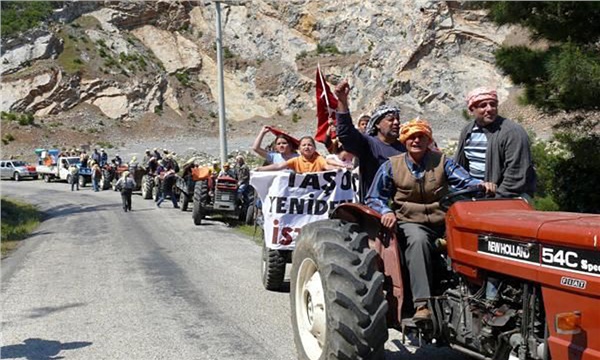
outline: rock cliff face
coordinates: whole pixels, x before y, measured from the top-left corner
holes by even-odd
[[[225,65],[225,94],[228,119],[238,121],[250,119],[300,115],[307,124],[315,122],[314,77],[318,62],[332,84],[347,76],[353,86],[351,107],[353,112],[368,112],[381,103],[393,103],[401,106],[404,120],[419,115],[431,120],[437,131],[455,130],[463,121],[464,97],[470,89],[483,85],[498,87],[500,98],[506,98],[513,84],[494,67],[493,50],[508,36],[509,28],[499,28],[486,20],[484,12],[464,9],[460,3],[417,0],[330,0],[326,1],[302,0],[289,1],[255,0],[241,5],[222,5],[222,25]],[[215,5],[211,3],[158,1],[154,2],[84,2],[66,3],[65,8],[57,12],[55,23],[13,39],[3,39],[0,66],[3,77],[0,111],[33,112],[37,117],[65,112],[83,103],[95,106],[108,118],[134,122],[146,113],[162,114],[168,107],[169,115],[206,121],[217,112],[217,100],[215,33]]]

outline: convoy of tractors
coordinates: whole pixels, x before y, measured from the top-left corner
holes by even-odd
[[[299,359],[383,359],[389,328],[399,329],[409,342],[416,345],[432,344],[451,347],[473,358],[497,360],[600,359],[600,238],[600,215],[535,211],[525,199],[487,199],[475,190],[450,193],[440,203],[446,210],[446,237],[436,242],[436,254],[434,294],[426,300],[432,317],[424,322],[412,318],[413,309],[399,234],[385,229],[380,223],[381,215],[364,205],[356,203],[341,203],[330,211],[327,219],[308,223],[298,231],[293,251],[274,250],[263,247],[263,285],[269,290],[281,291],[287,262],[292,264],[289,279],[292,326]],[[218,176],[207,167],[194,167],[191,171],[177,178],[174,188],[182,212],[191,208],[193,223],[199,226],[206,216],[215,213],[229,214],[251,224],[259,213],[253,196],[243,202],[238,193],[237,180],[229,176]],[[103,168],[102,189],[109,189],[124,170],[132,171],[144,199],[155,199],[162,178],[141,166],[135,169],[124,167]],[[77,158],[57,157],[54,161],[38,164],[37,173],[46,181],[68,179],[68,166],[78,162]],[[82,186],[90,181],[83,177]],[[262,228],[259,215],[256,223]]]
[[[244,201],[238,193],[238,187],[237,180],[229,176],[218,176],[210,167],[194,166],[188,174],[178,174],[172,193],[177,197],[181,211],[187,211],[191,206],[194,225],[200,225],[204,218],[216,213],[233,216],[249,223],[253,221],[252,214],[247,213],[248,208],[253,209],[249,202],[253,200],[253,196],[248,197],[249,201]],[[101,169],[102,175],[99,181],[99,190],[117,190],[116,183],[124,171],[130,171],[136,183],[135,191],[140,191],[143,199],[158,200],[162,183],[162,176],[151,171],[149,167],[137,164],[133,166],[126,164],[117,165],[113,163],[108,163],[103,165]],[[87,166],[83,166],[79,157],[75,156],[63,156],[58,149],[35,149],[39,160],[35,167],[37,174],[43,178],[45,182],[58,181],[70,182],[71,173],[69,169],[74,164],[78,169],[78,179],[80,188],[91,183],[91,169]]]

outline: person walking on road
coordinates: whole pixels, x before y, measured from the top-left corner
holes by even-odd
[[[94,161],[92,161],[92,177],[91,175],[92,181],[93,192],[98,192],[99,190],[99,182],[102,176],[102,172],[98,164]]]
[[[70,175],[69,180],[71,186],[71,190],[72,192],[76,188],[77,191],[79,191],[79,169],[76,164],[71,164],[69,168]]]
[[[135,181],[132,175],[129,171],[124,171],[121,178],[116,182],[116,188],[120,190],[122,199],[123,207],[124,212],[132,211],[132,192],[136,185]]]
[[[160,197],[156,204],[158,208],[168,195],[171,198],[174,208],[179,208],[177,201],[177,198],[174,193],[173,190],[176,180],[176,175],[175,171],[170,167],[165,173],[162,182],[162,189]]]

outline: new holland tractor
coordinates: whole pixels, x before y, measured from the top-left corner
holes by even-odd
[[[426,300],[432,313],[431,320],[412,321],[414,309],[402,257],[402,238],[380,226],[380,215],[362,204],[343,204],[337,207],[329,219],[311,223],[301,229],[293,256],[291,275],[291,302],[292,326],[299,359],[382,359],[389,328],[395,328],[417,343],[451,347],[477,359],[500,360],[538,360],[600,359],[600,215],[536,211],[523,199],[475,199],[474,194],[462,191],[447,196],[441,204],[449,209],[446,215],[446,238],[439,241],[439,258],[434,268],[437,275],[434,295]],[[466,195],[469,201],[454,201]]]

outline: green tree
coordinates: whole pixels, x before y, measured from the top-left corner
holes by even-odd
[[[530,29],[535,39],[549,39],[549,46],[544,50],[533,50],[523,46],[513,47],[502,47],[495,53],[498,66],[506,72],[516,84],[524,86],[526,102],[548,110],[569,110],[584,109],[588,110],[600,108],[600,49],[597,44],[600,39],[600,2],[514,2],[486,2],[485,6],[489,8],[491,18],[499,24],[519,24]]]
[[[536,205],[540,204],[547,209],[554,209],[556,204],[561,210],[570,211],[600,213],[600,198],[597,191],[597,184],[600,180],[600,136],[590,131],[600,120],[587,118],[585,110],[600,110],[600,2],[519,2],[507,1],[503,2],[483,2],[476,5],[489,9],[489,16],[498,24],[518,24],[527,28],[532,32],[534,39],[545,39],[548,45],[541,49],[533,49],[523,46],[509,47],[503,46],[495,53],[497,64],[513,81],[525,89],[523,100],[527,103],[547,111],[562,110],[579,113],[574,122],[576,130],[563,130],[555,134],[553,143],[536,143],[532,148],[538,176],[538,190]]]
[[[52,13],[53,9],[62,6],[62,2],[40,1],[1,1],[1,32],[3,37],[14,35],[20,32],[36,27],[43,21],[49,18]]]

